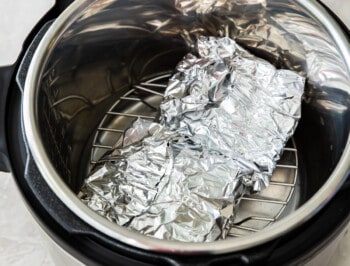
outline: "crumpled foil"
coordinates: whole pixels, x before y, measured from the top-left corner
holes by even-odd
[[[241,197],[245,194],[255,193],[266,187],[286,142],[293,133],[300,117],[301,99],[304,89],[305,79],[291,70],[278,70],[268,62],[254,56],[239,46],[231,38],[199,37],[197,44],[197,54],[187,54],[177,67],[177,72],[170,80],[165,92],[165,98],[160,106],[160,123],[139,119],[125,133],[123,147],[110,151],[102,158],[104,163],[98,164],[85,182],[80,194],[81,198],[89,207],[110,220],[146,235],[162,239],[175,240],[190,242],[207,242],[225,238],[233,223],[237,206]]]

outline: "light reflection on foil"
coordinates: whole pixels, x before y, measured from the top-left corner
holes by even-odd
[[[207,242],[224,238],[232,225],[238,203],[243,195],[257,192],[266,187],[286,142],[295,130],[300,115],[301,99],[304,89],[305,78],[289,70],[276,70],[274,66],[267,62],[254,56],[239,46],[231,38],[199,37],[197,44],[197,55],[189,54],[178,64],[176,73],[170,80],[160,107],[160,123],[154,123],[141,119],[136,120],[131,128],[126,132],[122,148],[111,151],[102,158],[105,163],[98,165],[86,180],[80,195],[82,199],[89,207],[110,220],[146,235],[162,239],[175,240],[190,242]]]

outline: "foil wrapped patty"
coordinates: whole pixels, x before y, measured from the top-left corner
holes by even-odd
[[[138,118],[125,133],[123,147],[114,149],[103,156],[104,163],[98,164],[86,180],[80,192],[80,197],[89,207],[110,220],[128,228],[156,238],[191,242],[207,242],[225,238],[232,225],[240,199],[243,195],[257,192],[266,187],[286,143],[294,132],[301,112],[301,98],[303,94],[305,79],[291,70],[278,70],[268,62],[254,56],[239,46],[231,38],[202,37],[198,38],[196,54],[187,54],[177,67],[177,72],[171,78],[165,92],[165,97],[160,106],[160,122],[153,122]]]

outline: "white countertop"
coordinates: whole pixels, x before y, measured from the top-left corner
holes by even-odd
[[[40,230],[29,213],[25,206],[10,174],[0,173],[0,265],[7,265],[11,266],[20,265],[54,265],[53,261],[48,248],[41,237]],[[21,35],[25,37],[26,33],[34,24],[38,17],[33,16],[33,6],[35,6],[35,11],[39,15],[45,12],[52,4],[54,0],[37,0],[33,1],[23,0],[16,0],[6,1],[2,0],[0,4],[0,63],[7,61],[7,63],[13,62],[16,55],[16,50],[20,49],[17,43],[13,41],[15,34]],[[350,233],[344,237],[333,256],[329,265],[336,266],[346,266],[350,265]],[[336,13],[339,16],[343,18],[344,22],[350,25],[350,1],[330,0],[324,0]],[[2,27],[11,21],[13,26],[9,28]],[[3,41],[6,39],[10,40],[10,44]]]

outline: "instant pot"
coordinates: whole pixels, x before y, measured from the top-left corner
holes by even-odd
[[[25,42],[23,51],[14,65],[0,68],[1,103],[0,108],[0,170],[11,171],[32,214],[50,240],[57,247],[56,255],[61,254],[77,263],[111,265],[223,265],[274,265],[312,263],[324,264],[347,226],[350,216],[350,188],[349,184],[350,148],[349,140],[350,112],[350,47],[348,30],[331,11],[315,0],[297,0],[165,1],[77,0],[73,1],[57,1],[52,10],[40,20]],[[261,194],[244,197],[241,206],[241,215],[228,239],[207,243],[185,243],[155,239],[128,230],[110,222],[91,210],[81,202],[77,195],[85,177],[94,164],[137,117],[155,118],[153,112],[140,104],[163,89],[176,65],[191,48],[194,38],[199,35],[230,36],[254,54],[269,61],[278,67],[292,69],[307,78],[300,123],[292,140],[285,150],[269,188]]]

